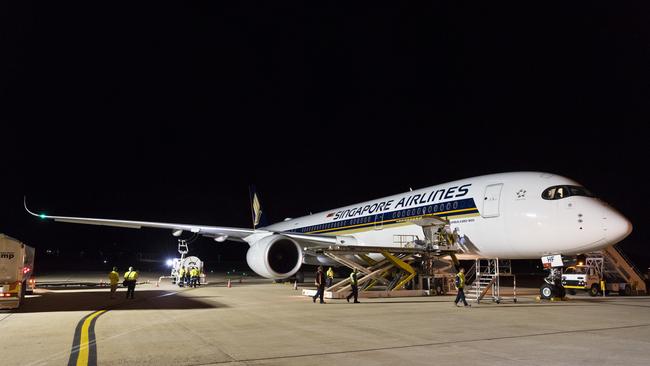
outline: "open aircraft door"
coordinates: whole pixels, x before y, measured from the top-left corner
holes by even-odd
[[[503,185],[502,183],[498,184],[494,184],[486,186],[484,197],[483,205],[483,209],[481,213],[482,217],[487,218],[494,217],[498,217],[500,214],[499,208],[500,204],[500,196]]]

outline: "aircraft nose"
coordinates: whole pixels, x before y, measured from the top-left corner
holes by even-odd
[[[628,219],[618,212],[614,210],[609,210],[606,216],[607,218],[606,226],[607,238],[612,244],[618,243],[628,236],[632,231],[633,227],[631,223]]]

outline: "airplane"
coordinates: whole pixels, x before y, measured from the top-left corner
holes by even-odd
[[[553,174],[541,172],[508,172],[464,179],[308,215],[265,226],[258,227],[263,215],[257,193],[251,192],[253,228],[244,228],[93,218],[56,216],[34,213],[25,206],[26,211],[35,216],[60,222],[132,228],[150,228],[171,229],[174,236],[180,236],[185,231],[212,238],[219,243],[228,240],[244,242],[250,245],[246,257],[249,267],[259,275],[271,279],[284,279],[295,275],[303,264],[331,264],[328,257],[304,249],[308,247],[349,246],[367,246],[393,248],[402,244],[393,241],[396,236],[413,236],[422,238],[427,225],[444,223],[460,240],[458,259],[491,258],[514,259],[538,259],[543,256],[559,254],[569,256],[596,251],[621,241],[632,232],[632,223],[614,208],[597,198],[588,190],[574,180]],[[547,279],[549,286],[558,286]]]

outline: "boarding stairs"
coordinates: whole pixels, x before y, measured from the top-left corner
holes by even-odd
[[[617,245],[612,245],[600,251],[588,253],[586,255],[585,264],[589,266],[594,266],[602,278],[621,278],[632,287],[632,294],[639,295],[643,295],[647,294],[647,290],[643,275],[632,262]]]
[[[466,281],[465,294],[467,302],[473,302],[480,303],[489,293],[489,298],[494,302],[499,303],[505,299],[501,294],[501,277],[506,276],[513,277],[513,294],[512,298],[513,302],[517,302],[516,295],[516,279],[511,270],[511,261],[497,258],[491,259],[482,259],[478,258],[475,262],[466,275]]]

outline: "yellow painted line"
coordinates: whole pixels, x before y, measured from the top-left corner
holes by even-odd
[[[79,351],[76,366],[87,366],[89,358],[89,331],[90,325],[93,319],[107,311],[108,310],[101,310],[94,313],[87,317],[82,326],[80,337]]]

